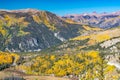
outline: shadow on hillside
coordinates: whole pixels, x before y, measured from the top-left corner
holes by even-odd
[[[2,80],[26,80],[24,78],[18,77],[7,77]]]

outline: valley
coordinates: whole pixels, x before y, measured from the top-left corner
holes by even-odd
[[[0,66],[0,79],[5,80],[7,80],[17,78],[19,78],[15,80],[119,80],[120,78],[120,31],[119,18],[120,14],[119,13],[115,14],[98,14],[74,15],[64,16],[62,17],[50,12],[33,9],[24,9],[22,10],[0,10]]]

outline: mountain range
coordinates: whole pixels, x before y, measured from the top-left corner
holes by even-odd
[[[78,39],[77,42],[82,44],[76,44],[83,48],[95,45],[114,38],[119,37],[119,30],[120,12],[111,13],[107,14],[108,13],[100,14],[94,13],[90,14],[70,15],[62,17],[58,16],[57,15],[47,11],[43,11],[32,9],[25,9],[21,10],[0,10],[0,46],[1,44],[0,49],[1,51],[18,52],[25,52],[40,51],[45,49],[50,48],[57,45],[61,45],[63,42],[67,42],[67,45],[69,41]],[[83,41],[84,42],[80,42],[79,39]],[[114,36],[111,35],[115,34],[114,35]]]
[[[86,24],[91,26],[98,27],[102,28],[107,29],[118,26],[120,26],[120,11],[116,12],[110,13],[103,12],[105,13],[95,13],[97,12],[90,13],[76,14],[71,14],[64,16],[63,17],[63,18],[68,19],[72,19],[74,21],[78,22],[82,24]]]

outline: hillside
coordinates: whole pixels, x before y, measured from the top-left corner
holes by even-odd
[[[94,32],[88,34],[84,34],[80,36],[73,38],[72,38],[67,41],[63,42],[63,43],[52,47],[41,51],[43,52],[41,53],[51,53],[55,54],[53,53],[62,54],[66,54],[66,53],[71,55],[81,52],[88,52],[92,50],[94,50],[100,52],[100,54],[104,56],[104,57],[108,62],[108,64],[113,65],[114,65],[119,69],[120,69],[120,65],[119,61],[120,51],[119,53],[120,47],[120,28],[118,27],[116,28],[109,29],[107,30],[103,30],[96,32],[92,33]]]
[[[63,19],[56,15],[47,11],[42,11],[31,9],[26,9],[22,10],[10,10],[12,11],[2,10],[0,12],[0,41],[1,39],[0,46],[0,50],[4,51],[17,52],[24,52],[39,51],[41,50],[49,47],[60,43],[71,38],[73,38],[80,35],[84,32],[89,31],[80,24],[78,24],[69,20],[67,20]]]
[[[75,51],[88,50],[86,51],[93,50],[97,50],[101,52],[101,51],[105,52],[103,51],[114,52],[119,52],[120,46],[119,48],[120,40],[120,34],[119,36],[120,32],[120,28],[118,27],[116,28],[109,29],[107,30],[103,30],[86,32],[81,35],[74,38],[69,39],[69,40],[62,43],[63,44],[56,45],[50,48],[43,50],[44,53],[44,51],[47,52],[54,52],[52,53],[57,52],[63,52],[63,53],[68,51],[71,52],[69,51],[73,51],[77,52]]]

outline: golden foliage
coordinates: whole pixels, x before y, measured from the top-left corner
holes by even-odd
[[[17,24],[21,27],[27,27],[29,23],[30,22],[25,21],[25,17],[21,17],[17,19]]]
[[[75,41],[79,40],[77,41],[84,40],[88,39],[87,45],[89,46],[90,45],[96,45],[94,44],[98,43],[111,39],[115,37],[119,37],[120,35],[119,36],[120,32],[120,29],[116,28],[118,29],[115,28],[114,29],[102,31],[96,32],[92,32],[92,33],[80,36],[70,39],[71,40],[75,40]],[[89,29],[88,28],[88,30],[89,30]]]
[[[39,24],[42,23],[46,25],[49,29],[54,31],[55,29],[56,31],[56,28],[54,24],[53,25],[52,21],[49,20],[49,17],[46,12],[42,11],[42,13],[41,11],[39,15],[32,15],[34,21]]]
[[[76,22],[71,19],[67,18],[69,19],[65,19],[65,22],[72,24],[80,24]]]
[[[6,22],[6,26],[9,27],[13,26],[14,25],[18,24],[18,26],[23,27],[25,27],[29,24],[26,20],[25,22],[25,17],[16,18],[9,15],[4,15],[4,21]]]
[[[1,27],[3,26],[0,26],[0,32],[4,37],[6,35],[7,31],[6,30]]]
[[[88,44],[92,44],[90,45],[97,43],[105,41],[110,39],[110,36],[107,34],[99,34],[97,35],[91,35],[90,37],[90,41],[89,39]]]
[[[17,62],[19,59],[20,58],[19,55],[13,53],[1,52],[0,53],[0,65],[5,64],[12,64],[13,62]],[[13,58],[14,58],[14,59],[13,60]]]
[[[39,24],[40,23],[42,22],[39,16],[37,15],[32,15],[34,21]]]
[[[21,70],[23,70],[28,74],[42,75],[44,74],[48,75],[53,74],[56,76],[64,76],[75,75],[80,77],[80,79],[85,80],[83,79],[87,80],[90,79],[92,80],[96,78],[101,79],[102,76],[103,78],[102,74],[108,77],[108,75],[106,74],[110,73],[115,70],[115,67],[114,66],[110,66],[105,63],[103,63],[104,61],[101,56],[100,56],[98,51],[90,51],[88,52],[81,52],[77,54],[71,54],[73,55],[69,54],[56,55],[52,54],[54,55],[45,55],[37,56],[34,60],[33,58],[31,62],[28,66],[26,65],[21,65]],[[19,68],[20,70],[20,67]]]
[[[90,38],[90,36],[79,36],[77,37],[76,37],[70,40],[84,40]]]
[[[24,32],[23,29],[23,28],[28,26],[29,22],[25,21],[25,17],[16,18],[16,17],[12,15],[13,16],[5,14],[4,17],[4,19],[3,17],[1,21],[0,19],[0,32],[4,37],[9,35],[9,30],[13,29],[14,26],[19,28],[18,36],[29,34],[28,32]]]
[[[89,39],[88,43],[86,44],[90,45],[93,45],[97,43],[98,43],[111,39],[111,36],[108,34],[103,34],[99,33],[101,34],[97,33],[99,34],[92,34],[83,36],[79,36],[72,39],[70,40],[82,40]]]
[[[47,12],[43,12],[41,13],[42,17],[43,18],[41,18],[44,24],[51,30],[56,30],[56,28],[53,23],[50,22],[49,18],[46,13]]]
[[[89,30],[98,31],[102,29],[99,28],[94,28],[96,27],[91,28],[91,27],[87,25],[83,25],[83,28],[86,30],[91,31]]]

